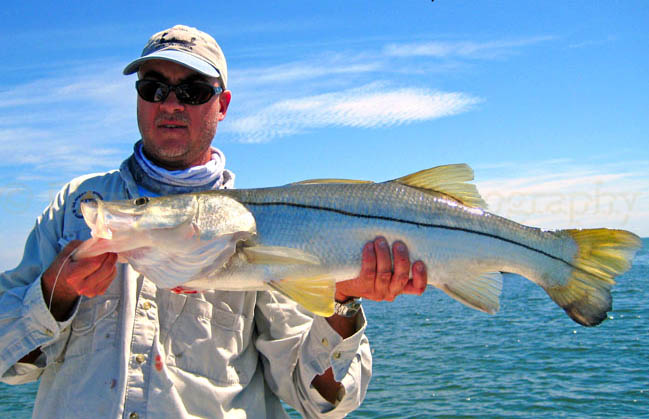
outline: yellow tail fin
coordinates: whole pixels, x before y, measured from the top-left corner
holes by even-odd
[[[583,230],[564,230],[576,242],[578,249],[573,261],[574,270],[564,285],[545,289],[553,300],[564,309],[573,320],[585,326],[595,326],[603,321],[612,307],[612,302],[610,290],[615,283],[614,278],[626,272],[631,266],[631,260],[636,252],[642,245],[639,237],[630,232],[622,230],[598,229],[587,229]]]

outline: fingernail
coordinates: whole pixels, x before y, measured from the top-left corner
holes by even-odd
[[[423,263],[416,263],[415,266],[415,270],[420,273],[424,271],[424,267]]]
[[[382,248],[387,248],[388,246],[387,241],[385,239],[381,239],[380,241],[379,239],[379,246]]]
[[[397,242],[396,244],[395,242],[394,248],[395,248],[397,252],[401,253],[405,252],[405,245],[399,242]]]
[[[375,252],[374,251],[374,246],[372,242],[370,242],[365,245],[365,250],[371,253]]]

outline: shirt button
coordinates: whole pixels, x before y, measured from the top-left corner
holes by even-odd
[[[132,412],[131,414],[130,412],[129,419],[138,419],[139,417],[139,416],[136,412]]]
[[[341,352],[338,351],[333,354],[334,359],[339,359],[341,356]]]
[[[151,303],[147,301],[142,304],[142,308],[145,310],[149,310],[151,307]]]
[[[144,354],[137,354],[135,358],[138,363],[141,364],[145,362],[146,358]]]
[[[329,344],[328,340],[326,338],[322,338],[321,342],[323,346],[327,347]]]

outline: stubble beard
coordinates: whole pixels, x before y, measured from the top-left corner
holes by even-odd
[[[155,141],[155,135],[148,130],[144,130],[140,129],[143,140],[143,150],[146,156],[156,164],[162,167],[173,170],[185,169],[194,166],[205,163],[204,159],[209,159],[208,155],[217,127],[217,121],[205,121],[201,129],[198,143],[193,143],[189,137],[182,140],[170,140],[165,142]]]

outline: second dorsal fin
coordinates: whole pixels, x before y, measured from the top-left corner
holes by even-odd
[[[394,180],[394,181],[405,185],[446,195],[466,206],[485,209],[488,206],[479,193],[475,185],[465,182],[473,180],[473,170],[466,164],[453,164],[449,165],[439,166],[413,173]]]

